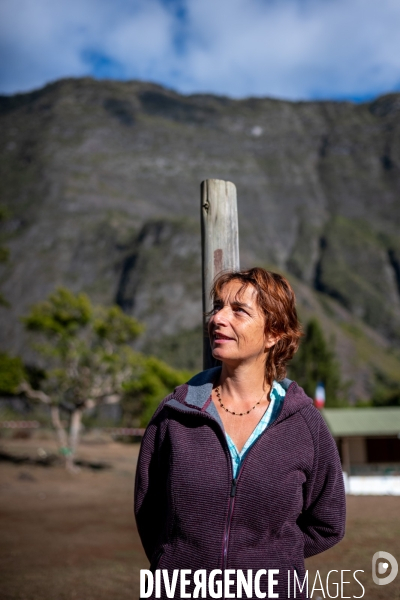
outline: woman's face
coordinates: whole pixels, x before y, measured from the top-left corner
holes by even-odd
[[[235,364],[246,362],[261,361],[265,363],[265,355],[268,348],[274,345],[276,339],[272,336],[267,335],[265,331],[265,317],[257,303],[257,293],[254,287],[249,284],[239,293],[242,283],[234,280],[224,285],[220,297],[215,300],[214,310],[209,321],[209,333],[213,357],[223,362]]]

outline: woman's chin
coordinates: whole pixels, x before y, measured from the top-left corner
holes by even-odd
[[[212,355],[215,359],[222,360],[223,354],[225,353],[221,352],[221,349],[217,347],[218,348],[212,348]]]
[[[222,361],[230,361],[228,360],[233,357],[231,357],[229,352],[224,351],[224,349],[219,347],[214,347],[212,350],[212,354],[215,359]]]

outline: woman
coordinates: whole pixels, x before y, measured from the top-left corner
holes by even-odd
[[[206,570],[207,575],[216,570],[232,570],[233,578],[239,571],[254,578],[250,597],[293,597],[293,579],[303,581],[305,573],[304,559],[327,549],[341,540],[344,534],[345,514],[345,498],[341,465],[336,446],[320,413],[298,385],[286,378],[286,365],[297,349],[302,332],[297,317],[293,290],[285,278],[260,268],[245,271],[225,273],[217,278],[212,291],[214,307],[209,320],[209,333],[213,355],[223,366],[202,372],[167,396],[160,405],[145,432],[139,458],[136,477],[135,510],[138,530],[153,571],[166,569],[169,575],[175,569]],[[268,584],[272,569],[278,570],[269,589]],[[197,579],[184,589],[190,593],[195,587]],[[211,586],[204,597],[215,597]],[[236,590],[234,582],[224,597]],[[162,584],[160,597],[167,597]]]

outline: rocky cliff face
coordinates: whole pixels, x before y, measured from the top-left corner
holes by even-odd
[[[400,380],[400,278],[400,95],[389,95],[367,104],[323,102],[292,103],[268,99],[231,100],[227,98],[202,95],[182,96],[159,86],[136,82],[125,83],[80,79],[59,81],[33,93],[0,98],[0,202],[8,207],[11,217],[3,227],[2,238],[11,250],[10,261],[1,267],[1,287],[12,308],[0,310],[1,348],[32,358],[18,317],[60,284],[87,292],[95,302],[117,302],[148,325],[141,345],[180,366],[200,367],[201,336],[199,182],[212,177],[234,181],[238,189],[241,266],[263,265],[288,273],[297,290],[302,318],[317,313],[329,335],[333,333],[352,398],[368,396],[376,369]]]

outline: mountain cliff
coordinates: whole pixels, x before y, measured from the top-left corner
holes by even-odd
[[[183,96],[154,84],[75,79],[58,81],[36,92],[0,98],[0,203],[8,208],[10,218],[2,225],[1,240],[10,250],[10,261],[0,266],[1,290],[12,306],[0,309],[1,348],[33,360],[19,317],[58,285],[86,291],[95,302],[109,303],[117,301],[126,311],[145,322],[147,328],[140,345],[177,365],[196,369],[201,366],[201,302],[199,184],[206,177],[232,180],[238,189],[241,266],[262,265],[286,273],[296,288],[302,319],[317,315],[337,349],[350,399],[365,398],[370,394],[377,374],[400,383],[400,100],[400,94],[391,94],[362,105],[345,102],[288,102],[264,98],[236,100],[208,95]]]

